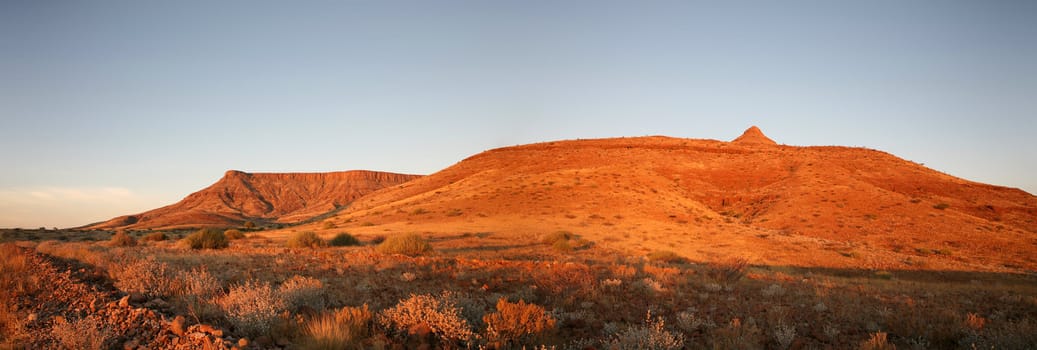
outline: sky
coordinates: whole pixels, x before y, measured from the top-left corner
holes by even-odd
[[[1031,1],[383,1],[4,1],[0,1],[0,227],[73,227],[170,204],[217,181],[227,169],[255,172],[299,172],[362,169],[421,174],[433,173],[481,151],[504,146],[564,139],[654,135],[730,140],[754,124],[777,142],[792,145],[847,145],[878,149],[964,179],[1037,191],[1037,2]]]

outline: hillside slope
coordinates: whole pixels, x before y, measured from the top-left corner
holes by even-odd
[[[353,171],[318,173],[250,173],[230,170],[220,180],[205,189],[191,194],[178,203],[138,214],[119,217],[100,223],[87,226],[84,229],[131,229],[224,226],[238,226],[247,221],[279,223],[295,223],[324,214],[346,205],[364,195],[385,187],[397,185],[415,179],[421,176],[369,171]]]
[[[966,181],[877,150],[841,147],[802,147],[778,145],[754,127],[733,142],[659,137],[644,137],[550,142],[497,149],[477,154],[435,174],[369,194],[329,220],[352,233],[419,232],[442,235],[483,231],[524,243],[535,243],[538,236],[559,230],[568,230],[601,245],[641,254],[656,250],[670,250],[699,261],[744,257],[757,264],[895,269],[1037,270],[1037,197],[1020,190]],[[465,244],[476,246],[486,244],[474,241]]]

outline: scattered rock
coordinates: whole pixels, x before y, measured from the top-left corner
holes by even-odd
[[[122,308],[126,308],[130,306],[130,296],[128,295],[121,298],[118,303],[118,306]]]
[[[250,343],[248,339],[246,338],[240,338],[237,343],[238,347],[243,348],[244,348],[248,347],[249,343]]]

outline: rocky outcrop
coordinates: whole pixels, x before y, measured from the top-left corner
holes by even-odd
[[[768,137],[756,126],[750,126],[742,135],[731,141],[735,143],[752,144],[757,144],[776,145],[777,143]]]

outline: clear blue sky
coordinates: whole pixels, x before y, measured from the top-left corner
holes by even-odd
[[[560,139],[653,135],[729,140],[754,123],[780,143],[796,145],[848,145],[880,149],[966,179],[1037,191],[1037,1],[628,1],[624,2],[570,1],[10,1],[0,3],[0,227],[74,226],[169,204],[216,181],[228,168],[249,171],[323,171],[365,169],[425,174],[435,172],[473,154],[495,147]]]

